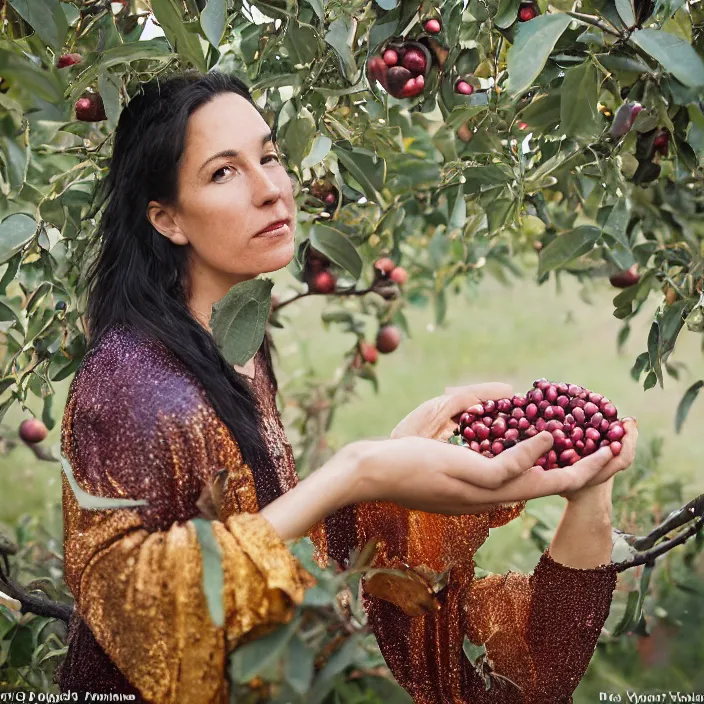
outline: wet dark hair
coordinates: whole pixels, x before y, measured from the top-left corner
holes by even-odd
[[[95,347],[106,331],[116,325],[124,325],[162,343],[182,361],[201,383],[216,413],[231,431],[241,450],[244,459],[254,472],[260,506],[267,504],[279,495],[271,487],[271,471],[267,482],[262,475],[270,460],[260,428],[260,413],[248,381],[229,364],[216,345],[212,336],[193,315],[188,306],[187,264],[190,247],[174,244],[153,227],[146,215],[148,202],[173,203],[177,201],[179,164],[185,148],[186,129],[190,115],[221,93],[232,92],[242,96],[255,105],[246,85],[237,76],[215,72],[185,71],[144,83],[122,112],[115,132],[113,150],[107,175],[97,187],[95,208],[105,207],[89,248],[100,248],[86,275],[87,301],[85,319],[91,348]],[[269,341],[266,337],[263,343],[267,364],[271,365]]]

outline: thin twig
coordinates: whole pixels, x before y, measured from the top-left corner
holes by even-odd
[[[611,27],[605,23],[596,16],[572,11],[567,11],[566,14],[578,20],[596,27],[607,33],[620,39],[625,37],[617,30]]]
[[[697,534],[704,526],[704,519],[698,519],[695,523],[676,537],[668,541],[661,543],[656,546],[637,555],[630,560],[615,563],[618,572],[622,572],[626,570],[640,565],[649,564],[654,564],[656,558],[678,546],[685,543],[689,538]]]
[[[372,292],[377,292],[372,288],[366,288],[368,289],[341,291],[330,294],[320,293],[310,290],[303,294],[299,294],[288,300],[280,303],[275,310],[277,312],[285,306],[297,300],[313,295],[324,295],[347,296],[362,296]]]
[[[691,501],[681,508],[674,511],[658,526],[645,536],[641,536],[628,541],[636,550],[641,551],[647,550],[655,545],[655,544],[661,537],[699,517],[704,517],[704,493]]]

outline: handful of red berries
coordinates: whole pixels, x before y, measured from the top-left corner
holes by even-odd
[[[571,465],[608,444],[614,456],[620,454],[625,431],[615,406],[608,398],[577,385],[551,381],[541,378],[533,382],[533,388],[526,394],[496,400],[488,400],[470,407],[459,418],[459,424],[449,442],[464,446],[487,457],[494,457],[522,440],[528,439],[543,431],[549,431],[553,437],[553,447],[535,463],[547,470]]]

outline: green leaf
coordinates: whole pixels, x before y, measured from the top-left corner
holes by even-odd
[[[186,64],[190,64],[204,73],[207,68],[205,60],[198,36],[187,30],[180,5],[173,0],[152,0],[151,5],[154,15],[161,26],[170,44]]]
[[[638,381],[643,371],[648,367],[649,361],[649,356],[647,352],[642,352],[644,353],[639,354],[630,372],[631,376],[634,381]]]
[[[700,390],[704,387],[704,380],[699,380],[692,385],[685,393],[678,405],[676,413],[675,425],[676,433],[680,433],[683,424],[687,416],[692,405],[696,399]]]
[[[294,636],[302,616],[298,614],[292,621],[261,638],[256,639],[236,649],[230,659],[230,675],[234,682],[241,684],[247,684],[262,671],[272,664],[276,663],[282,656],[289,642]]]
[[[110,129],[114,129],[118,122],[121,109],[119,89],[115,82],[120,80],[119,77],[112,75],[105,70],[98,75],[98,88],[103,101],[107,118]]]
[[[448,224],[448,229],[449,231],[462,229],[466,223],[467,219],[467,204],[465,198],[463,184],[458,184],[454,189],[454,201],[452,207]]]
[[[338,145],[333,145],[333,149],[339,160],[361,186],[367,198],[379,204],[383,211],[388,207],[385,199],[379,191],[386,179],[386,161],[377,155],[375,164],[373,157],[365,153],[367,151],[356,148],[349,150],[343,148]]]
[[[301,168],[309,168],[321,162],[330,151],[332,145],[332,141],[327,135],[318,134],[315,139],[309,152],[301,162]]]
[[[223,36],[226,24],[227,8],[227,4],[226,0],[208,0],[206,6],[201,13],[200,18],[201,27],[206,38],[214,48],[218,48]]]
[[[316,653],[313,649],[306,646],[299,636],[295,635],[290,642],[287,654],[285,669],[285,679],[294,691],[303,696],[309,689],[313,678]]]
[[[223,627],[225,620],[224,603],[223,599],[224,575],[222,564],[222,553],[214,534],[211,521],[203,518],[196,518],[191,520],[194,524],[202,555],[203,587],[211,619],[216,627]]]
[[[5,263],[24,247],[33,237],[37,229],[37,222],[31,217],[23,213],[15,213],[5,218],[0,224],[0,264]]]
[[[357,632],[350,636],[338,651],[336,651],[316,677],[307,699],[308,704],[321,704],[332,687],[332,682],[333,678],[342,672],[355,662],[356,658],[361,654],[361,648],[362,634]]]
[[[140,506],[147,506],[148,502],[145,500],[111,498],[91,495],[80,487],[76,481],[70,464],[67,458],[61,453],[60,458],[61,464],[75,497],[81,508],[89,510],[109,510],[125,508],[134,508]]]
[[[519,23],[515,41],[507,53],[507,64],[509,76],[507,90],[514,95],[520,93],[529,88],[535,79],[539,75],[556,43],[569,24],[571,19],[568,15],[561,13],[540,15],[529,22]]]
[[[335,49],[341,59],[343,68],[343,72],[345,76],[349,81],[353,81],[358,71],[353,52],[352,46],[354,39],[356,28],[356,23],[349,17],[343,14],[331,23],[325,37],[326,42]]]
[[[485,644],[477,645],[473,643],[465,636],[463,644],[463,652],[473,665],[476,663],[477,659],[487,654]]]
[[[520,0],[501,0],[497,13],[494,19],[494,24],[498,27],[504,29],[508,28],[517,20],[520,4]]]
[[[52,47],[57,53],[61,52],[68,30],[68,23],[58,0],[10,0],[10,4],[27,23],[31,25],[43,42]]]
[[[311,227],[309,238],[313,247],[324,254],[333,262],[347,271],[353,278],[358,279],[362,270],[363,262],[355,247],[349,241],[342,232],[328,225],[317,223]]]
[[[632,625],[635,621],[635,616],[639,602],[639,590],[634,590],[629,592],[625,611],[621,619],[612,632],[612,636],[616,637],[624,634],[631,630]]]
[[[584,137],[593,136],[599,129],[599,115],[597,106],[599,94],[599,80],[600,74],[592,62],[588,60],[582,64],[569,69],[566,73],[561,92],[560,123],[562,132],[567,136]]]
[[[295,118],[286,123],[283,138],[285,142],[285,149],[292,163],[299,166],[303,160],[310,151],[317,132],[317,128],[315,120],[310,111],[303,107],[298,113]]]
[[[647,345],[651,368],[660,384],[661,388],[664,388],[661,364],[662,364],[661,344],[660,331],[660,327],[657,321],[653,321],[649,333]]]
[[[633,27],[636,23],[635,11],[632,0],[615,0],[616,9],[621,19],[627,28]]]
[[[273,283],[270,279],[260,279],[256,278],[243,282],[232,287],[222,299],[213,304],[210,324],[214,341],[229,364],[242,366],[253,357],[261,345],[264,338],[267,320],[270,312]]]
[[[704,87],[704,61],[690,44],[678,37],[661,30],[649,29],[641,29],[633,32],[628,40],[647,53],[662,65],[664,69],[670,73],[683,84],[693,87]]]
[[[139,60],[166,60],[176,57],[163,37],[153,39],[129,43],[114,47],[100,54],[92,53],[86,59],[87,68],[81,72],[71,86],[69,95],[74,96],[82,94],[84,90],[94,82],[101,72],[118,65]]]
[[[0,49],[0,75],[8,79],[13,79],[21,90],[35,98],[40,98],[54,104],[60,104],[63,100],[63,87],[55,72],[43,70],[32,61],[11,51]]]
[[[590,251],[601,235],[600,229],[593,226],[583,225],[558,236],[540,252],[538,276],[562,266],[571,260]]]
[[[376,0],[376,2],[383,10],[390,11],[396,8],[398,5],[399,0]]]
[[[626,248],[630,250],[630,246],[626,232],[630,216],[630,204],[627,198],[621,196],[616,202],[611,210],[605,223],[602,229],[604,233],[609,235]]]

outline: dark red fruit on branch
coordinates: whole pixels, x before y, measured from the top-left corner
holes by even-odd
[[[423,74],[427,68],[426,57],[423,52],[419,49],[412,47],[405,52],[401,61],[403,67],[404,67],[414,74]]]
[[[29,444],[35,444],[43,441],[48,436],[48,431],[45,425],[41,420],[34,418],[23,420],[19,428],[19,435],[22,440]]]
[[[474,91],[473,87],[470,84],[463,80],[459,80],[455,86],[455,92],[465,95],[471,95]]]
[[[656,135],[653,141],[653,147],[657,153],[658,152],[664,156],[667,156],[668,152],[668,148],[669,138],[668,132],[664,130],[660,130]]]
[[[374,267],[383,274],[390,274],[396,267],[395,263],[388,257],[382,257],[375,262]]]
[[[323,201],[329,205],[336,203],[337,199],[337,197],[334,192],[330,192],[324,196]]]
[[[95,122],[107,119],[102,99],[100,95],[96,93],[89,93],[78,99],[75,104],[76,119],[82,121]]]
[[[529,21],[533,19],[538,16],[539,12],[538,8],[534,5],[522,6],[519,11],[518,16],[519,21],[524,22]]]
[[[406,283],[408,279],[408,274],[406,270],[402,267],[395,267],[391,272],[389,276],[390,279],[400,285],[402,285]]]
[[[425,31],[431,34],[438,34],[441,30],[441,26],[440,22],[436,19],[429,19],[424,25]]]
[[[388,91],[393,95],[401,92],[409,80],[413,78],[412,72],[402,66],[394,66],[387,70]]]
[[[336,277],[328,271],[321,271],[314,276],[311,288],[315,293],[328,294],[334,292],[336,284]]]
[[[395,325],[386,325],[381,327],[378,333],[376,341],[376,346],[380,353],[387,354],[392,352],[399,346],[401,339],[401,332]],[[487,437],[489,432],[487,427]]]
[[[408,81],[404,87],[396,97],[401,98],[407,98],[416,96],[422,92],[425,84],[423,75],[418,75],[418,76]]]
[[[360,341],[360,351],[365,362],[372,364],[376,363],[378,359],[378,351],[376,347],[364,341]]]
[[[60,56],[57,62],[57,66],[59,69],[80,63],[82,60],[81,54],[75,53],[71,53]]]
[[[395,50],[391,49],[387,49],[384,53],[382,58],[384,63],[389,67],[396,66],[398,63],[398,58],[399,60],[398,54]]]
[[[639,274],[637,272],[637,264],[635,264],[627,270],[616,273],[610,276],[609,282],[615,287],[620,288],[627,288],[639,282],[640,278]]]

